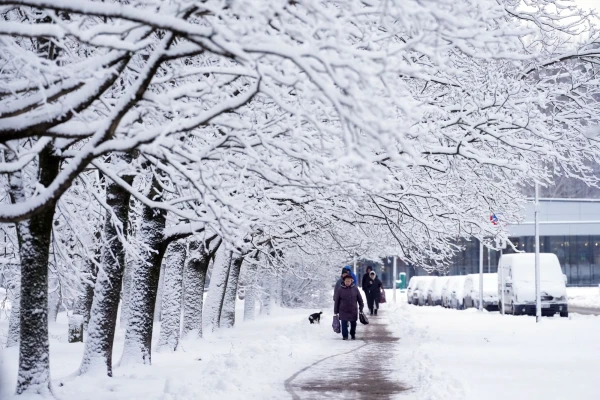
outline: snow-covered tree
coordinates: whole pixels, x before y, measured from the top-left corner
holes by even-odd
[[[65,224],[77,206],[64,201],[71,189],[88,173],[101,174],[104,194],[93,201],[105,210],[98,239],[99,257],[88,253],[76,267],[80,280],[91,273],[87,261],[99,260],[81,374],[98,366],[112,375],[112,348],[125,264],[132,264],[127,314],[136,323],[128,325],[125,353],[135,362],[149,362],[156,281],[168,243],[203,233],[214,241],[196,257],[191,250],[184,274],[194,277],[184,289],[184,333],[199,329],[205,271],[218,246],[205,318],[211,328],[230,324],[242,258],[253,252],[279,260],[256,272],[270,276],[262,290],[269,298],[295,303],[281,288],[302,250],[315,257],[331,251],[333,260],[342,260],[354,252],[395,254],[431,269],[440,268],[453,252],[456,237],[506,236],[488,223],[489,214],[501,210],[505,218],[514,221],[524,200],[519,187],[533,182],[550,183],[557,173],[594,185],[598,183],[590,165],[599,161],[600,151],[593,127],[598,125],[597,32],[589,27],[589,15],[564,6],[562,1],[472,0],[421,2],[412,0],[323,2],[221,1],[150,1],[100,2],[88,0],[0,0],[0,63],[0,145],[5,154],[0,170],[8,179],[1,191],[22,196],[1,205],[0,222],[16,226],[20,267],[20,367],[17,393],[50,391],[47,319],[49,270],[54,269],[60,284],[60,269],[77,249]],[[65,283],[65,293],[74,300],[79,283]],[[139,247],[128,240],[129,224],[141,227],[134,231]],[[569,38],[584,31],[583,42],[573,46]]]
[[[182,337],[194,334],[198,337],[202,337],[203,331],[203,312],[205,287],[207,274],[210,262],[215,256],[223,241],[214,236],[209,236],[205,239],[199,238],[192,239],[189,244],[189,253],[184,270],[183,299],[183,306]]]
[[[159,340],[158,343],[158,349],[167,349],[173,351],[177,349],[179,343],[181,326],[183,290],[183,275],[186,258],[186,247],[184,243],[178,242],[173,242],[167,250],[164,283],[164,292],[161,306],[162,310],[162,315]]]

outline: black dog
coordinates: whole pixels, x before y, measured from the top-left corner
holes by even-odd
[[[308,319],[310,322],[310,324],[314,324],[315,322],[320,324],[320,320],[322,312],[318,312],[320,313],[315,313],[310,315],[308,318]]]

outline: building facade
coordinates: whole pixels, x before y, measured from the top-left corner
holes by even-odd
[[[600,284],[600,200],[594,199],[545,199],[540,201],[540,251],[553,253],[558,256],[561,266],[570,286],[594,286]],[[510,237],[516,249],[527,252],[535,252],[535,245],[534,208],[532,204],[527,207],[525,221],[521,224],[508,227]],[[463,242],[464,248],[454,259],[449,270],[449,275],[461,275],[479,272],[479,242],[474,240],[469,242]],[[496,272],[500,252],[490,251],[488,264],[488,251],[484,248],[484,271]],[[509,246],[501,252],[511,253],[516,251]]]

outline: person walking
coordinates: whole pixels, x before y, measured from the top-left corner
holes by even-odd
[[[370,271],[370,277],[369,281],[370,283],[369,288],[367,294],[367,301],[368,307],[370,311],[370,315],[377,315],[377,311],[379,307],[379,303],[381,294],[380,292],[383,288],[382,283],[379,279],[374,271]]]
[[[335,294],[340,287],[343,286],[344,278],[349,275],[352,277],[354,282],[356,283],[357,281],[356,277],[352,271],[351,267],[349,266],[344,266],[342,270],[341,276],[337,281],[334,287],[334,301],[335,299]]]
[[[346,265],[343,269],[347,271],[350,276],[352,276],[354,284],[357,285],[358,285],[358,281],[356,276],[354,272],[353,271],[352,267],[348,265]]]
[[[372,267],[370,266],[369,265],[366,269],[366,273],[363,275],[362,279],[362,283],[361,285],[362,289],[365,293],[366,296],[366,294],[370,285],[369,281],[370,279],[370,272],[372,271]]]
[[[334,299],[335,303],[334,308],[334,314],[338,316],[342,326],[342,332],[343,340],[347,340],[349,333],[352,340],[355,340],[357,322],[358,318],[358,313],[363,311],[364,305],[362,297],[358,289],[354,283],[353,277],[349,274],[345,276],[343,284],[335,293]],[[348,325],[350,325],[350,330],[348,330]]]
[[[372,271],[372,267],[368,266],[366,270],[366,273],[363,275],[362,280],[361,286],[365,296],[366,299],[367,297],[367,304],[369,304],[368,301],[368,296],[369,288],[372,283],[371,279],[370,278],[370,272]],[[372,316],[372,310],[369,306],[369,311]]]
[[[344,268],[343,267],[342,272],[340,277],[336,282],[336,283],[334,287],[333,300],[335,301],[336,294],[339,288],[344,285],[344,278],[349,275],[348,271]]]

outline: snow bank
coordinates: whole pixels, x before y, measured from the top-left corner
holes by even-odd
[[[567,293],[568,301],[569,305],[580,307],[596,308],[600,308],[600,288],[596,287],[567,287]]]
[[[59,321],[51,326],[51,373],[54,393],[62,400],[129,400],[133,399],[154,400],[215,399],[280,399],[289,397],[284,388],[284,381],[300,369],[322,358],[348,350],[349,342],[344,342],[331,329],[331,312],[325,308],[321,325],[309,325],[308,314],[320,310],[303,310],[273,309],[270,316],[258,316],[254,321],[242,322],[241,308],[237,307],[239,325],[232,329],[220,330],[204,339],[183,340],[180,349],[174,353],[153,353],[153,366],[142,365],[118,367],[114,368],[114,377],[94,376],[70,377],[79,367],[83,351],[83,343],[67,344],[67,320],[63,312],[59,316]],[[14,393],[17,369],[18,348],[11,348],[0,351],[0,375],[5,376],[0,386],[0,399],[4,400]],[[114,359],[118,361],[122,353],[124,330],[118,328],[114,351]],[[7,321],[0,321],[0,330],[6,330]],[[154,346],[159,335],[154,331]]]
[[[567,399],[590,400],[598,398],[600,391],[596,377],[597,355],[600,351],[600,317],[575,315],[570,318],[545,318],[537,325],[533,317],[502,316],[497,313],[479,312],[473,308],[465,311],[450,310],[439,307],[414,307],[400,302],[390,310],[391,327],[402,339],[400,345],[404,347],[405,358],[397,360],[398,369],[406,372],[402,379],[412,389],[410,394],[397,397],[402,399],[435,400],[449,399],[472,400],[491,400],[524,399],[530,400]]]

